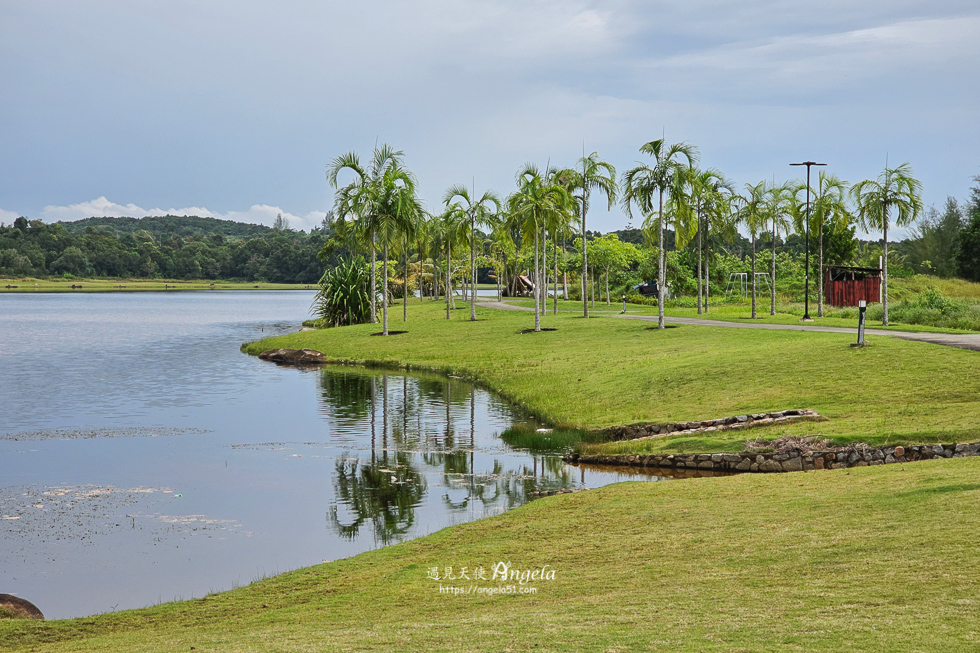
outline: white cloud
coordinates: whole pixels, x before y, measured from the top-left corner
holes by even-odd
[[[66,206],[48,205],[41,210],[40,218],[47,223],[62,221],[68,222],[93,217],[131,217],[162,216],[167,215],[209,217],[247,223],[271,226],[279,214],[287,219],[291,228],[306,231],[319,226],[325,216],[325,212],[312,211],[302,215],[292,214],[277,206],[262,204],[256,204],[243,211],[231,211],[224,213],[214,212],[204,207],[192,207],[163,209],[159,208],[145,209],[133,203],[119,204],[111,201],[103,195],[95,199]],[[10,221],[17,217],[16,213],[0,210],[0,217],[5,221],[8,214],[13,216]]]
[[[19,213],[12,211],[5,210],[0,207],[0,224],[4,224],[11,225],[17,217],[21,217]]]

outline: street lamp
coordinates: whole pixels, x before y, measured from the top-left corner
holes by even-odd
[[[805,165],[807,168],[807,180],[806,185],[807,195],[806,218],[806,258],[805,281],[805,310],[804,315],[801,321],[812,321],[809,315],[808,309],[809,301],[809,261],[809,230],[810,208],[810,170],[811,166],[825,166],[828,164],[809,161],[798,163],[791,163],[790,166],[800,166]]]

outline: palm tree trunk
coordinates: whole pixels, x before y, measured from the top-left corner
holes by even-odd
[[[700,209],[697,214],[698,224],[698,267],[697,276],[698,280],[697,287],[697,292],[698,296],[697,301],[697,313],[702,315],[702,258],[703,254],[702,241],[702,231]]]
[[[775,312],[776,294],[775,288],[776,278],[776,224],[774,219],[773,221],[772,238],[772,245],[771,254],[772,254],[770,279],[771,285],[771,290],[770,315],[773,316],[777,313]]]
[[[883,251],[882,274],[883,326],[888,326],[888,242],[887,238],[888,222],[887,207],[883,207]]]
[[[387,241],[384,246],[383,255],[384,274],[383,279],[383,335],[388,336],[388,282],[387,271],[388,249]]]
[[[471,317],[471,321],[476,321],[476,313],[475,309],[476,297],[476,274],[475,251],[475,241],[476,237],[475,226],[475,210],[471,214]]]
[[[755,243],[755,231],[752,234],[752,320],[756,319],[757,316],[755,312]]]
[[[710,246],[710,231],[708,231],[709,220],[705,220],[706,231],[705,236],[705,243],[704,272],[704,309],[705,313],[708,313],[709,307],[709,301],[710,291],[709,286]]]
[[[372,324],[377,323],[376,282],[377,267],[376,264],[376,243],[375,234],[372,230],[371,237],[371,320]]]
[[[539,259],[538,246],[539,248],[539,234],[536,224],[535,226],[534,256],[535,276],[536,285],[533,290],[535,297],[535,332],[540,331],[540,292]]]
[[[605,272],[605,290],[606,296],[607,306],[611,305],[609,286],[609,268],[607,265]]]
[[[542,310],[543,315],[547,313],[547,306],[548,284],[547,274],[548,270],[547,263],[547,228],[546,223],[542,223],[542,261],[541,276],[542,282],[541,286]]]
[[[583,187],[582,204],[582,217],[581,221],[582,237],[582,282],[583,290],[582,294],[584,305],[584,317],[589,318],[589,310],[588,287],[587,283],[588,275],[587,249],[586,220],[588,194],[587,190]]]
[[[658,230],[658,329],[665,329],[664,313],[665,283],[665,260],[663,244],[663,190],[660,190],[659,197]]]
[[[451,320],[450,306],[451,288],[451,251],[447,242],[446,249],[446,254],[447,268],[445,282],[445,287],[446,291],[445,295],[446,309],[446,319]]]
[[[403,254],[404,270],[403,306],[403,322],[407,322],[408,287],[408,241],[406,238],[404,245],[405,249]]]
[[[557,239],[553,238],[553,261],[554,268],[553,287],[554,291],[553,308],[553,314],[557,316],[558,310],[558,268],[557,245]]]
[[[824,285],[823,262],[823,229],[821,225],[818,236],[818,317],[824,317]]]
[[[565,268],[563,271],[563,300],[568,301],[568,283],[567,262],[567,258],[566,237],[563,236],[562,245],[563,259],[565,262]]]

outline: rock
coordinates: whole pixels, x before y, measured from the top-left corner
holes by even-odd
[[[751,417],[754,420],[760,420],[765,418],[769,416],[768,415],[763,413],[758,413],[756,414],[752,414]]]
[[[723,461],[724,459],[724,455],[722,454],[712,454],[711,457],[711,461],[715,463],[719,463]]]
[[[35,605],[24,599],[8,594],[0,594],[0,618],[27,619],[35,619],[44,620],[44,615]]]
[[[752,463],[750,467],[750,471],[753,472],[757,472],[759,469],[759,465],[755,463]]]
[[[741,423],[746,423],[749,419],[748,415],[739,415],[734,418],[736,422]]]
[[[772,456],[773,460],[781,462],[789,459],[791,455],[787,454],[776,454]]]
[[[698,464],[699,469],[700,468],[705,469],[713,469],[715,464],[710,461],[703,461]]]
[[[779,462],[772,460],[766,460],[759,465],[759,470],[763,472],[778,472],[783,471],[783,469]]]
[[[789,472],[793,472],[802,471],[802,459],[799,457],[795,457],[789,459],[782,462],[782,470]]]
[[[737,463],[743,460],[742,456],[735,454],[722,454],[722,460],[729,462],[735,462]]]
[[[888,454],[885,458],[884,462],[888,464],[894,463],[897,461],[896,460],[893,455]]]
[[[736,470],[741,471],[749,470],[752,466],[751,460],[748,458],[743,458],[735,467]]]
[[[276,349],[272,350],[267,350],[259,354],[260,359],[278,363],[293,364],[306,364],[323,363],[327,362],[326,356],[319,351],[308,349],[297,350],[293,349]]]
[[[814,468],[817,470],[823,470],[825,467],[824,462],[825,462],[823,457],[818,457],[814,459]]]

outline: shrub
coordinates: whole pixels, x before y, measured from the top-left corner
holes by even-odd
[[[370,321],[369,271],[362,257],[343,260],[335,267],[325,271],[319,282],[319,289],[315,297],[312,310],[327,326],[341,326],[366,323]]]

